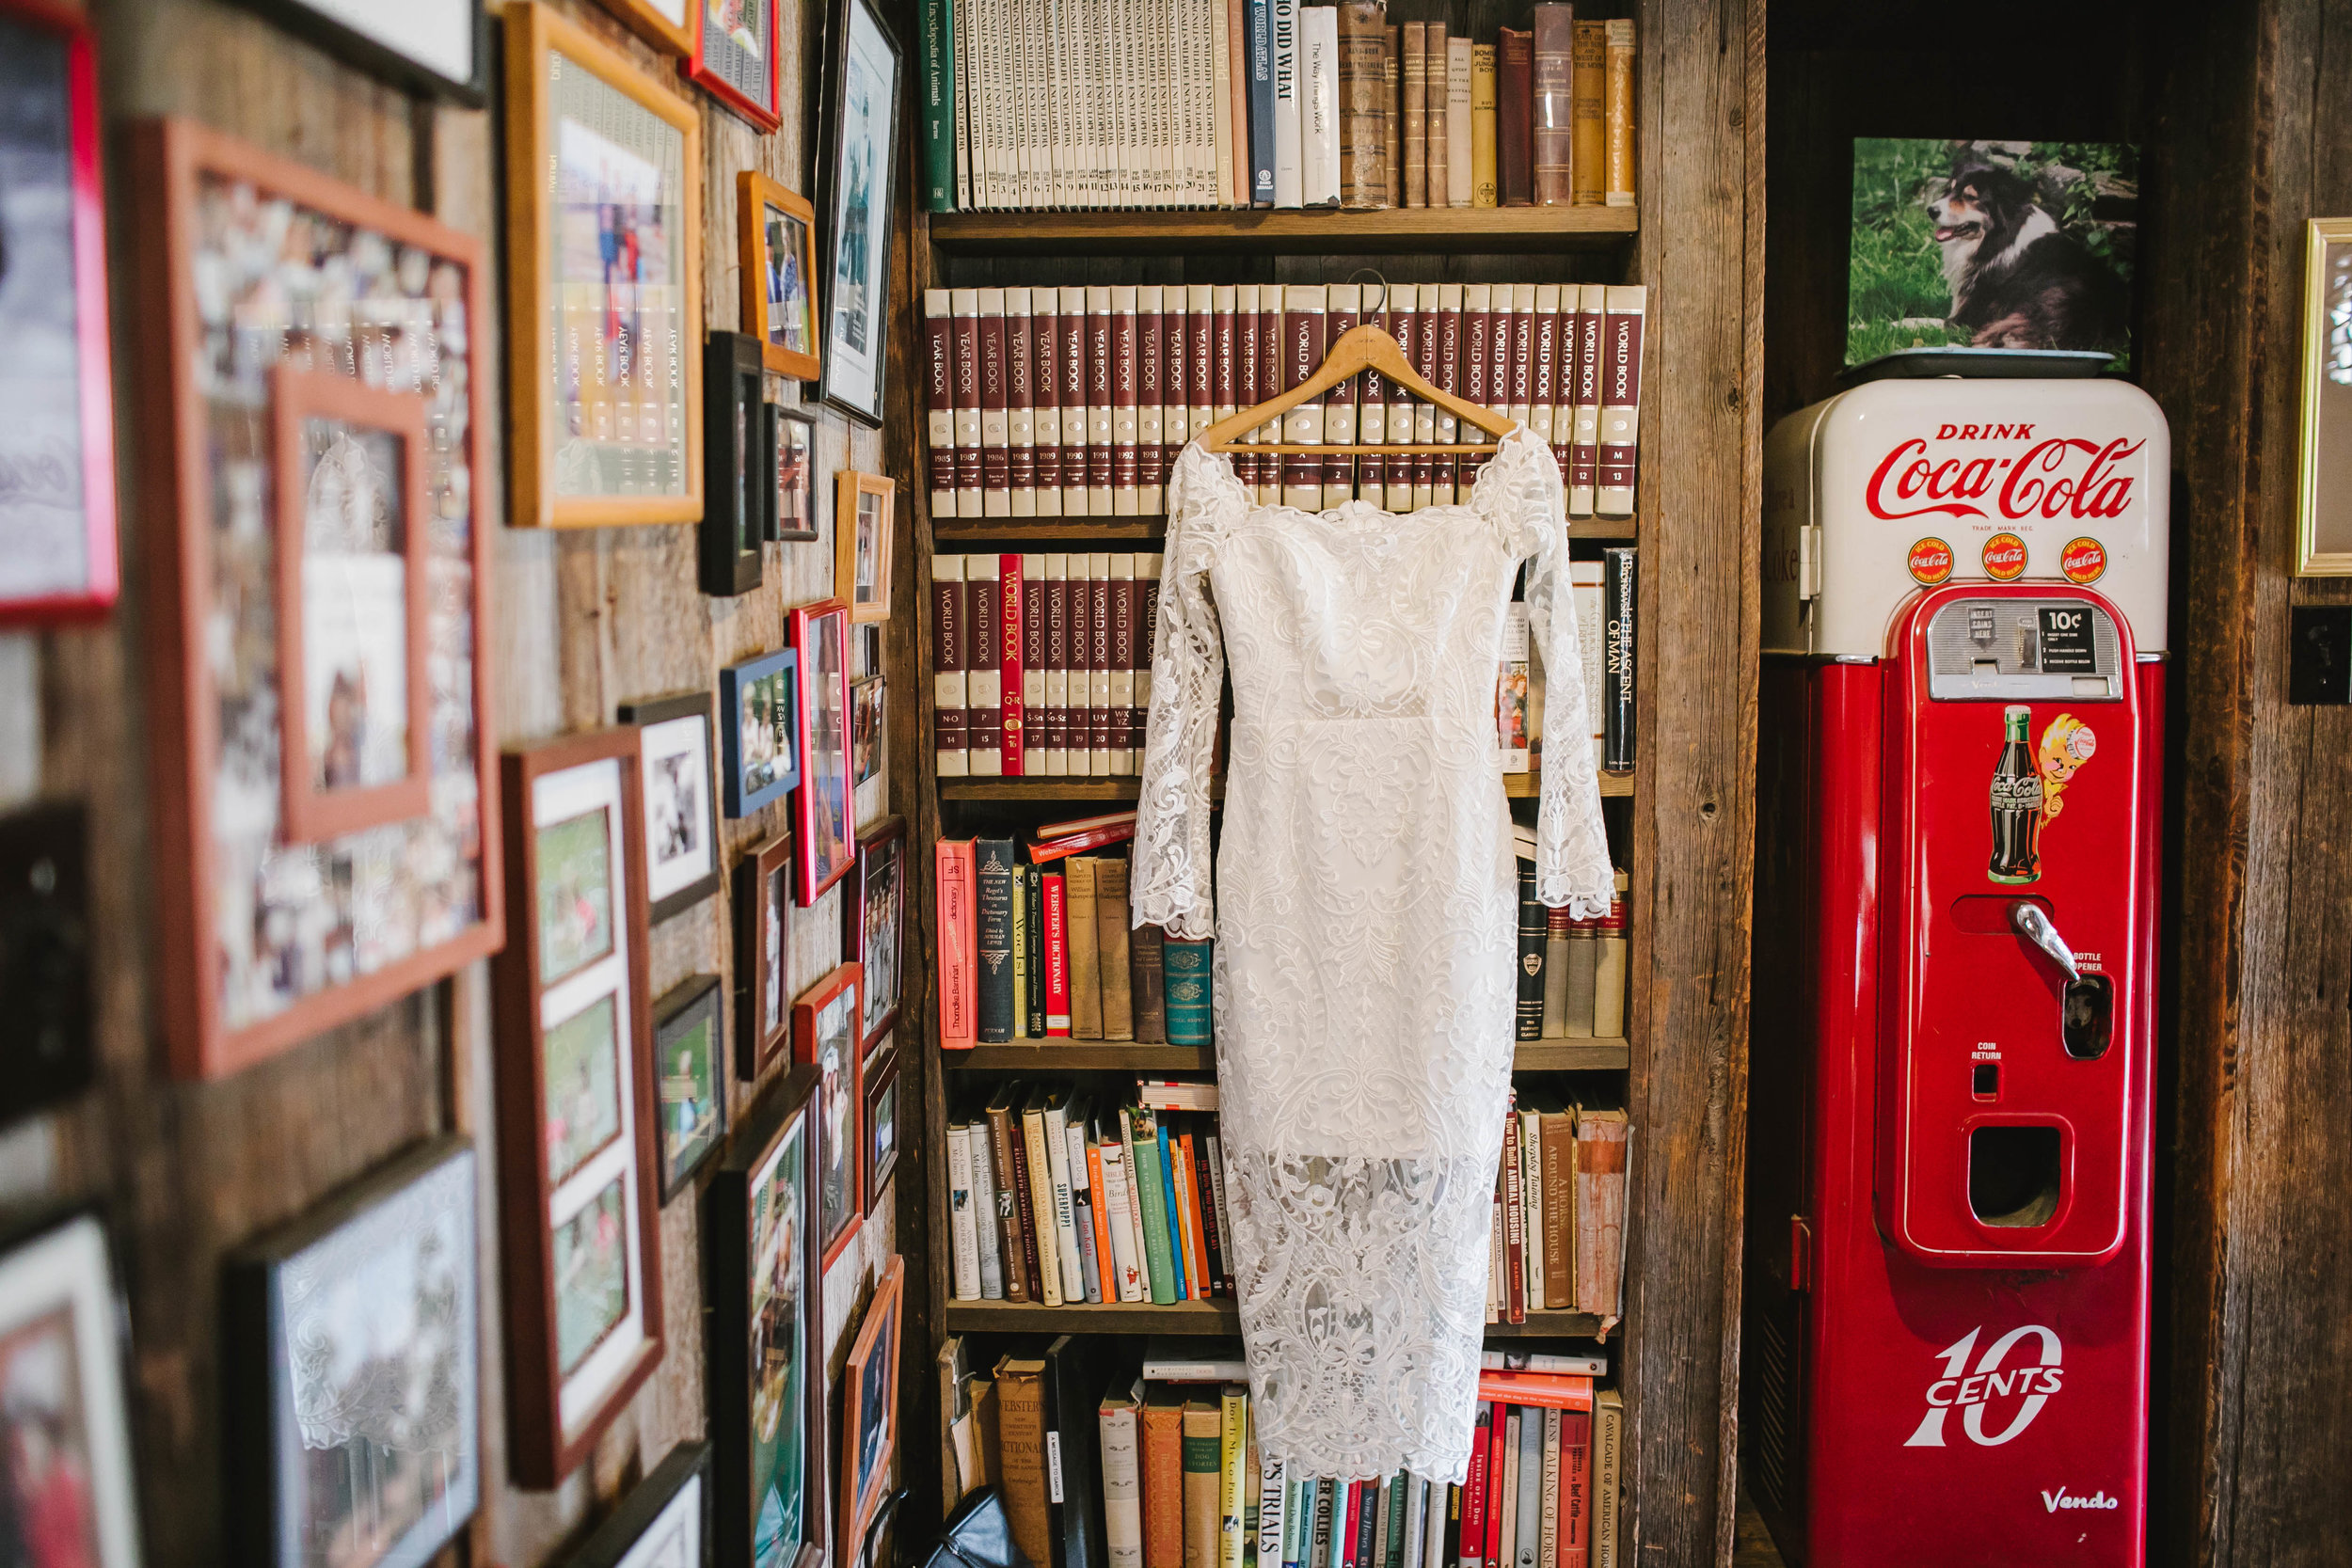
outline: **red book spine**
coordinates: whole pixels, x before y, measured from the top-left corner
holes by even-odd
[[[1271,398],[1280,382],[1282,352],[1281,331],[1282,290],[1279,285],[1262,285],[1259,293],[1259,398]],[[1263,493],[1279,483],[1279,457],[1268,452],[1260,457],[1259,477],[1263,499],[1278,499]]]
[[[979,325],[977,290],[959,289],[951,291],[952,317],[954,422],[956,444],[956,483],[959,515],[979,516],[982,484]]]
[[[1591,1433],[1593,1418],[1589,1412],[1564,1411],[1561,1420],[1562,1451],[1560,1480],[1557,1568],[1589,1568],[1593,1505],[1591,1464]]]
[[[969,640],[969,741],[975,775],[1000,773],[1003,748],[1000,617],[1002,590],[996,555],[979,554],[965,557],[971,623]]]
[[[1267,397],[1286,393],[1306,383],[1325,356],[1325,288],[1301,284],[1286,290],[1279,379],[1264,390]],[[1321,460],[1312,453],[1293,452],[1279,457],[1284,503],[1313,511],[1320,509]],[[1280,438],[1291,444],[1320,444],[1325,436],[1325,403],[1323,397],[1311,397],[1294,405],[1286,416]]]
[[[987,517],[1009,515],[1009,414],[1007,329],[1001,289],[984,289],[980,293],[979,330],[983,513]]]
[[[1188,437],[1189,375],[1192,356],[1188,336],[1184,288],[1173,285],[1164,288],[1162,322],[1163,347],[1162,435],[1156,459],[1160,483],[1165,487],[1171,478],[1175,457]]]
[[[1137,288],[1120,285],[1113,291],[1115,303],[1112,320],[1110,401],[1113,418],[1112,480],[1115,515],[1136,515],[1139,480],[1139,318]]]
[[[1105,515],[1113,480],[1113,356],[1114,325],[1109,287],[1088,287],[1086,386],[1088,411],[1087,460],[1090,515]]]
[[[1069,630],[1068,696],[1065,716],[1070,775],[1089,775],[1092,770],[1089,752],[1091,734],[1089,712],[1092,599],[1087,580],[1089,558],[1086,553],[1073,551],[1070,556],[1070,579],[1067,586]]]
[[[1166,320],[1160,306],[1160,287],[1138,289],[1136,322],[1137,351],[1135,388],[1136,437],[1135,461],[1138,486],[1137,512],[1145,515],[1161,512],[1162,462],[1166,393]]]
[[[1000,556],[1001,607],[999,633],[1000,735],[1004,777],[1023,776],[1025,769],[1025,612],[1022,556],[1008,554]]]
[[[976,914],[974,899],[974,845],[972,840],[940,841],[935,845],[935,873],[940,922],[938,983],[941,1045],[945,1049],[968,1049],[977,1044]]]
[[[968,690],[968,641],[965,615],[966,585],[961,576],[962,557],[934,558],[956,573],[934,572],[933,665],[935,675],[934,741],[942,772],[964,773],[969,746]]]
[[[1236,292],[1235,362],[1234,367],[1236,407],[1243,410],[1253,406],[1272,393],[1272,382],[1261,391],[1261,359],[1259,339],[1263,322],[1256,302],[1262,288],[1279,287],[1241,285]],[[1260,456],[1243,449],[1230,454],[1240,484],[1253,493],[1261,483]]]
[[[1086,341],[1087,336],[1086,290],[1073,287],[1061,289],[1061,347],[1060,354],[1063,460],[1064,515],[1089,515],[1087,451],[1090,419],[1087,397]]]
[[[1041,288],[1033,291],[1033,313],[1030,323],[1032,343],[1031,357],[1036,413],[1035,459],[1041,515],[1059,515],[1059,496],[1052,498],[1052,511],[1047,513],[1047,490],[1058,491],[1062,482],[1062,431],[1057,358],[1059,335],[1058,289]]]
[[[933,516],[953,515],[956,510],[956,472],[953,366],[954,334],[948,289],[927,289],[924,295],[928,473]]]
[[[1046,1033],[1049,1037],[1069,1037],[1071,1034],[1071,1003],[1065,882],[1062,873],[1049,872],[1041,879],[1043,908],[1042,950],[1046,996]]]
[[[1499,204],[1505,207],[1533,205],[1533,109],[1534,32],[1527,30],[1501,27],[1497,39],[1497,113],[1496,146]]]
[[[1071,601],[1066,564],[1060,576],[1054,575],[1049,562],[1045,605],[1045,668],[1048,673],[1048,701],[1044,711],[1045,745],[1050,752],[1066,753],[1069,742],[1067,681],[1071,664]],[[1061,694],[1059,702],[1052,695],[1058,689]]]
[[[1107,752],[1113,743],[1110,709],[1108,702],[1111,636],[1111,589],[1105,554],[1089,555],[1087,589],[1089,594],[1089,750]]]
[[[1466,1480],[1461,1490],[1458,1535],[1460,1548],[1456,1560],[1466,1564],[1479,1563],[1485,1539],[1485,1517],[1488,1485],[1489,1437],[1497,1408],[1488,1401],[1477,1404]]]
[[[1200,1175],[1203,1166],[1195,1149],[1199,1140],[1189,1128],[1181,1135],[1180,1170],[1182,1184],[1181,1197],[1190,1213],[1189,1255],[1186,1267],[1188,1291],[1193,1299],[1208,1299],[1211,1293],[1209,1261],[1205,1243],[1205,1218],[1207,1212]]]
[[[1464,310],[1458,306],[1444,308],[1442,293],[1438,322],[1436,386],[1446,392],[1458,395],[1461,391],[1464,325]],[[1447,456],[1438,458],[1432,472],[1438,504],[1453,504],[1460,476],[1461,458]]]
[[[1339,447],[1358,441],[1359,409],[1367,373],[1348,378],[1327,395],[1325,418],[1326,441]],[[1324,507],[1335,506],[1353,497],[1356,478],[1356,457],[1351,453],[1336,451],[1322,457],[1320,477]],[[1331,288],[1325,325],[1325,345],[1334,344],[1359,323],[1362,291],[1359,285]]]
[[[1045,698],[1046,677],[1046,626],[1045,558],[1041,553],[1022,556],[1022,599],[1021,603],[1024,774],[1041,774],[1046,769],[1037,749],[1050,745]]]
[[[1034,515],[1037,477],[1035,440],[1035,377],[1033,373],[1033,337],[1028,307],[1030,290],[1008,290],[1007,340],[1008,372],[1008,398],[1011,415],[1009,444],[1009,484],[1012,494],[1012,515]]]
[[[1503,1568],[1500,1561],[1502,1509],[1495,1505],[1501,1495],[1502,1465],[1506,1463],[1517,1464],[1517,1455],[1508,1453],[1506,1448],[1507,1406],[1497,1403],[1488,1434],[1489,1453],[1489,1505],[1486,1511],[1484,1560],[1497,1568]]]
[[[1355,1568],[1360,1560],[1359,1544],[1361,1491],[1364,1482],[1352,1481],[1347,1484],[1344,1494],[1346,1515],[1342,1544],[1342,1562],[1345,1568]]]

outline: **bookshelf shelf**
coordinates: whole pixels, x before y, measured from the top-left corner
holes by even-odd
[[[1076,253],[1156,255],[1225,251],[1355,254],[1384,252],[1546,253],[1611,249],[1625,245],[1639,230],[1635,209],[1600,207],[1517,207],[1478,209],[1396,209],[1357,212],[1235,211],[1000,212],[933,214],[928,220],[931,243],[949,256]]]
[[[1239,1335],[1238,1307],[1230,1300],[1157,1305],[1136,1304],[1047,1307],[1033,1303],[955,1300],[943,1304],[944,1331],[950,1333],[1051,1333],[1204,1335]],[[1595,1337],[1602,1322],[1595,1315],[1566,1311],[1534,1311],[1521,1323],[1497,1323],[1485,1325],[1488,1338]]]
[[[1092,1070],[1129,1070],[1142,1072],[1204,1072],[1216,1069],[1215,1048],[1086,1041],[983,1045],[943,1054],[943,1064],[949,1069],[987,1072],[1053,1072]],[[1597,1038],[1519,1043],[1516,1050],[1515,1071],[1622,1070],[1629,1067],[1630,1048],[1624,1038]]]
[[[979,801],[1133,800],[1139,797],[1139,778],[1132,776],[1113,777],[1037,777],[939,780],[937,786],[942,801],[976,802]],[[1540,773],[1505,775],[1505,792],[1508,799],[1533,798],[1540,792]],[[1629,797],[1634,793],[1635,774],[1599,774],[1599,792],[1604,798]],[[1213,799],[1223,800],[1221,778],[1213,786]]]
[[[973,521],[960,520],[934,524],[933,538],[942,545],[969,545],[999,542],[1066,541],[1075,543],[1101,541],[1157,541],[1165,536],[1166,516],[1157,515],[1136,517],[1002,517]],[[1629,542],[1638,539],[1637,520],[1631,518],[1593,518],[1569,521],[1571,541]]]

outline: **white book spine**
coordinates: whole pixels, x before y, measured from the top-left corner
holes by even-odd
[[[1088,706],[1091,709],[1107,709],[1111,703],[1111,672],[1106,668],[1090,668],[1088,673]],[[1089,585],[1110,581],[1112,557],[1106,551],[1087,555],[1087,580]],[[1086,771],[1092,777],[1105,777],[1111,773],[1111,752],[1106,745],[1102,747],[1089,747],[1089,764]]]
[[[951,16],[953,39],[953,117],[955,139],[956,206],[961,210],[972,210],[973,205],[970,117],[976,97],[971,64],[975,31],[973,24],[974,0],[954,0]]]
[[[1127,1165],[1127,1148],[1122,1141],[1109,1140],[1102,1144],[1101,1154],[1104,1173],[1104,1224],[1110,1237],[1112,1281],[1118,1302],[1130,1303],[1145,1298],[1137,1291],[1142,1277],[1126,1217],[1132,1177]]]
[[[1442,1483],[1430,1482],[1424,1518],[1423,1568],[1442,1568],[1444,1557],[1443,1549],[1447,1522],[1447,1495],[1442,1489]]]
[[[1073,1189],[1068,1149],[1066,1106],[1054,1103],[1043,1113],[1043,1152],[1050,1184],[1052,1216],[1057,1242],[1061,1300],[1073,1304],[1086,1301],[1083,1275],[1075,1227]]]
[[[960,1300],[977,1300],[982,1298],[976,1206],[968,1127],[959,1124],[947,1129],[952,1243],[955,1296]]]
[[[1589,693],[1601,689],[1605,659],[1605,620],[1601,604],[1604,583],[1604,568],[1600,562],[1572,562],[1570,566],[1571,598],[1583,678],[1588,695],[1592,767],[1597,771],[1605,761],[1605,739],[1599,705],[1589,701]],[[1563,757],[1573,753],[1564,751]]]
[[[1259,1479],[1258,1532],[1256,1544],[1256,1562],[1263,1568],[1277,1568],[1282,1560],[1286,1505],[1288,1491],[1286,1467],[1280,1462],[1262,1466]]]
[[[1279,209],[1299,209],[1303,204],[1299,89],[1299,0],[1272,0],[1271,20],[1273,35],[1275,205]]]
[[[1473,166],[1470,102],[1472,86],[1473,43],[1468,37],[1448,37],[1445,82],[1448,162],[1447,188],[1450,207],[1468,208],[1473,204],[1472,188]]]
[[[1126,1167],[1130,1175],[1127,1212],[1131,1248],[1136,1264],[1141,1290],[1137,1301],[1152,1300],[1149,1276],[1144,1271],[1149,1267],[1141,1188],[1146,1169],[1137,1160],[1132,1121],[1122,1110],[1119,1118]]]
[[[1301,51],[1300,93],[1302,190],[1303,205],[1309,209],[1335,207],[1339,204],[1339,152],[1337,120],[1337,46],[1336,9],[1324,6],[1309,6],[1300,10]]]
[[[1418,1478],[1407,1475],[1405,1481],[1406,1489],[1403,1531],[1401,1568],[1423,1568],[1423,1552],[1425,1526],[1424,1512],[1427,1497],[1427,1485]]]
[[[1539,1117],[1532,1111],[1519,1111],[1521,1187],[1523,1197],[1523,1281],[1526,1308],[1538,1311],[1546,1307],[1542,1234],[1541,1132]]]
[[[1136,675],[1131,666],[1107,671],[1107,705],[1113,716],[1112,732],[1115,737],[1123,737],[1126,733],[1122,721],[1125,711],[1135,705]],[[1136,579],[1137,557],[1131,553],[1114,553],[1107,558],[1114,617],[1118,614],[1120,606],[1137,602],[1131,587]],[[1134,748],[1113,745],[1108,753],[1108,773],[1115,776],[1134,775],[1137,767]],[[1141,628],[1129,627],[1130,647],[1136,646]]]
[[[1109,1568],[1144,1568],[1143,1500],[1136,1410],[1132,1402],[1104,1406],[1099,1413],[1100,1437],[1106,1549]]]
[[[1075,1298],[1093,1305],[1102,1305],[1101,1272],[1104,1264],[1096,1256],[1096,1241],[1091,1221],[1094,1205],[1100,1201],[1100,1194],[1094,1189],[1083,1121],[1066,1121],[1063,1136],[1068,1148],[1068,1163],[1073,1200],[1073,1232],[1077,1241],[1083,1295]],[[1076,1204],[1080,1196],[1086,1199],[1083,1209]]]
[[[977,1259],[980,1299],[1000,1300],[1005,1294],[999,1238],[999,1196],[994,1175],[992,1137],[985,1120],[967,1125],[978,1255]]]
[[[1230,43],[1227,9],[1223,0],[1210,0],[1211,86],[1214,95],[1211,105],[1215,186],[1214,204],[1221,208],[1234,205],[1231,152]]]

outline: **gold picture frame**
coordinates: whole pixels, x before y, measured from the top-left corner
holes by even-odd
[[[509,329],[512,341],[512,524],[526,527],[592,527],[698,522],[703,516],[701,225],[701,112],[600,40],[536,0],[521,0],[506,8]],[[583,330],[559,332],[558,312]]]
[[[819,325],[816,306],[815,210],[812,202],[755,169],[739,174],[739,236],[741,287],[741,330],[760,342],[766,368],[782,376],[805,382],[817,380],[820,374]],[[789,261],[797,263],[797,277],[774,256],[773,235],[777,230],[797,239]],[[778,295],[788,308],[797,296],[797,324],[771,321],[771,294]]]
[[[2307,223],[2304,327],[2295,574],[2305,577],[2352,577],[2352,218],[2313,218]],[[2323,492],[2323,480],[2332,480],[2332,494]]]
[[[891,611],[891,560],[894,547],[895,479],[844,468],[836,475],[835,556],[834,595],[848,604],[851,624],[888,621]]]

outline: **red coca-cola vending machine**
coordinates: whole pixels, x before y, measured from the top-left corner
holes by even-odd
[[[1778,422],[1767,439],[1762,697],[1741,1433],[1752,1492],[1788,1558],[1812,1568],[1976,1568],[2142,1562],[2146,1468],[2153,958],[2167,592],[2169,433],[2153,402],[2118,379],[1872,380]]]

